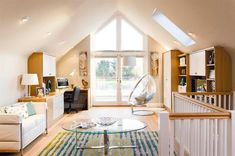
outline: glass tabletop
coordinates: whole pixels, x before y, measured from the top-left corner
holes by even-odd
[[[140,121],[133,119],[115,119],[114,117],[114,120],[116,120],[113,124],[109,125],[104,125],[99,123],[100,119],[98,118],[94,118],[96,119],[80,119],[69,122],[66,123],[62,125],[62,127],[64,130],[73,132],[82,133],[103,134],[105,130],[108,134],[121,133],[123,133],[140,130],[146,128],[147,126],[146,124]]]

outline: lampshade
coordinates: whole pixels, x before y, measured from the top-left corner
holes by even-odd
[[[136,57],[132,56],[127,56],[123,57],[123,66],[132,66],[130,67],[136,66]]]
[[[21,85],[38,85],[39,84],[38,79],[38,78],[37,74],[23,74],[22,78]]]

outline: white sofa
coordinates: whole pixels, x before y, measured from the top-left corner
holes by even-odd
[[[10,115],[6,114],[0,115],[0,152],[20,152],[20,150],[22,155],[23,153],[23,148],[25,147],[34,140],[40,135],[45,132],[47,133],[47,103],[41,102],[32,102],[33,105],[35,110],[36,114],[28,117],[27,118],[23,118],[18,115]]]

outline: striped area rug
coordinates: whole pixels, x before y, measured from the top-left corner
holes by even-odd
[[[138,132],[132,132],[120,134],[113,134],[109,135],[110,145],[135,145],[138,147],[136,148],[114,149],[109,150],[109,155],[112,156],[158,156],[158,146],[157,148],[158,140],[158,133],[154,131],[153,132],[147,131],[140,131]],[[60,132],[39,154],[39,156],[104,156],[104,153],[103,149],[76,149],[75,138],[75,134],[70,132]],[[95,146],[103,144],[103,134],[78,134],[78,142],[79,146]]]

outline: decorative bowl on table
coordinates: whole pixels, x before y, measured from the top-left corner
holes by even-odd
[[[112,125],[119,120],[118,118],[110,117],[101,117],[97,118],[93,121],[96,123],[102,126],[108,126]]]

